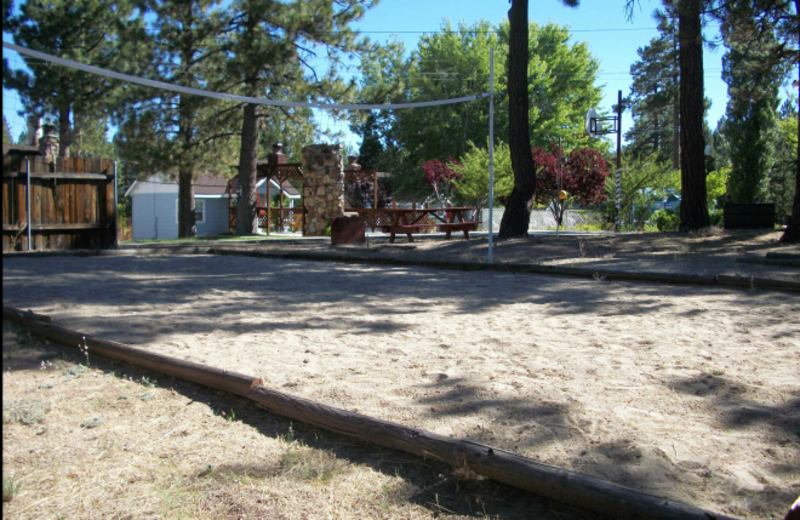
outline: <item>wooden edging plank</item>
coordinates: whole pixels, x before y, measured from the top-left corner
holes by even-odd
[[[35,313],[29,310],[27,311],[20,310],[9,306],[3,306],[3,319],[7,319],[24,325],[28,320],[41,321],[47,323],[51,323],[51,318],[48,316]]]
[[[206,254],[316,261],[332,261],[341,263],[404,266],[414,265],[438,269],[494,271],[541,274],[555,276],[569,276],[597,280],[646,282],[688,285],[715,285],[795,292],[800,292],[800,282],[745,276],[721,275],[684,275],[665,273],[643,272],[633,272],[557,266],[534,265],[522,263],[499,263],[449,262],[368,257],[344,257],[327,254],[296,252],[276,252],[229,249],[210,246],[193,246],[182,244],[178,244],[165,247],[157,246],[115,250],[47,252],[3,252],[3,257],[23,256],[28,257],[68,255],[81,256],[107,255],[112,256],[130,254],[137,255]]]
[[[391,265],[417,265],[423,267],[446,269],[496,271],[542,274],[625,281],[641,281],[676,284],[711,285],[716,284],[715,275],[680,275],[663,273],[635,273],[623,271],[555,266],[534,265],[522,263],[500,263],[494,264],[470,262],[453,262],[422,260],[411,261],[388,258],[374,258],[356,257],[346,258],[333,255],[323,255],[311,253],[293,252],[286,252],[276,253],[261,251],[249,251],[211,247],[207,251],[212,254],[286,258],[291,259],[325,261],[335,261],[347,263],[369,263]]]
[[[767,252],[765,256],[769,259],[776,259],[795,260],[800,261],[800,253],[778,252]]]
[[[94,337],[57,326],[11,307],[3,306],[3,318],[22,324],[35,334],[57,343],[74,347],[85,344],[91,352],[108,358],[121,360],[137,366],[213,388],[246,397],[254,384],[262,384],[260,379],[204,365],[138,349],[119,343]]]
[[[3,306],[3,317],[22,324],[34,334],[67,346],[87,345],[93,353],[251,399],[269,412],[367,442],[398,450],[457,467],[466,467],[481,475],[548,498],[578,506],[617,518],[652,520],[736,520],[730,517],[652,495],[606,481],[535,461],[509,452],[471,441],[451,438],[329,406],[266,388],[260,379],[137,349],[126,345],[94,337],[47,323],[48,317]]]
[[[561,468],[541,463],[509,452],[471,441],[451,438],[362,415],[271,390],[257,385],[250,390],[250,397],[270,412],[337,433],[460,468],[467,468],[479,474],[500,482],[535,493],[540,496],[577,506],[616,518],[666,520],[732,520],[730,517],[651,495],[623,486]]]
[[[720,285],[751,288],[762,289],[775,289],[796,292],[800,292],[800,282],[781,280],[758,278],[751,276],[716,275],[716,283]]]

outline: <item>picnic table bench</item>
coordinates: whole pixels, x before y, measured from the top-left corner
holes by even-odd
[[[446,233],[446,239],[450,240],[452,231],[460,231],[464,233],[465,239],[469,239],[469,231],[476,231],[481,222],[465,220],[466,214],[475,209],[471,207],[447,207],[443,208],[388,208],[380,210],[390,215],[390,223],[381,226],[382,232],[390,234],[389,242],[394,243],[396,234],[405,234],[409,242],[413,242],[413,233],[417,233],[424,229],[436,227],[438,230]]]

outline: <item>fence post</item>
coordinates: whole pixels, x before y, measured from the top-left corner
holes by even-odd
[[[27,250],[30,251],[31,249],[31,242],[32,238],[31,227],[31,192],[30,194],[31,187],[30,174],[31,176],[30,167],[30,161],[26,157],[26,220],[27,242]]]

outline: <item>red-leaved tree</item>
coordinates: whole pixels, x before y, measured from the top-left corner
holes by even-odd
[[[610,167],[600,153],[591,149],[579,149],[571,152],[566,164],[562,164],[560,170],[557,157],[558,149],[554,146],[554,153],[548,152],[541,148],[532,148],[532,153],[537,172],[536,202],[542,204],[549,204],[549,208],[559,224],[563,224],[563,213],[570,202],[581,204],[597,204],[602,202],[607,198],[604,191],[606,179],[610,172]],[[561,190],[567,191],[567,199],[561,200],[558,195]]]
[[[424,181],[434,190],[437,200],[443,204],[450,202],[456,190],[453,181],[460,178],[460,174],[450,169],[450,165],[459,163],[452,158],[446,163],[436,159],[423,163],[424,177]]]

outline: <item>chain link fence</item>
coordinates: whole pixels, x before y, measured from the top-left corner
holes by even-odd
[[[580,210],[566,210],[563,219],[563,226],[560,228],[565,230],[576,229],[585,229],[586,227],[601,226],[603,222],[602,214],[598,211]],[[531,213],[529,227],[529,231],[544,230],[556,230],[556,220],[550,211],[545,209],[534,209]],[[504,208],[495,208],[493,211],[493,231],[498,232],[500,228],[500,224],[504,212]],[[481,222],[480,231],[488,231],[489,221],[489,209],[484,209],[481,213]]]

